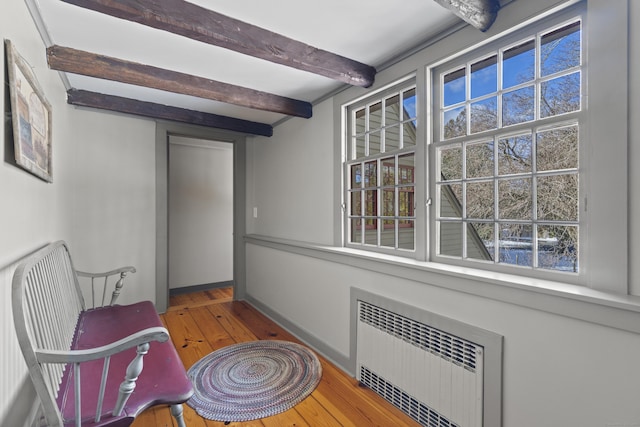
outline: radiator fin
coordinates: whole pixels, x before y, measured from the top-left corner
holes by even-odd
[[[358,301],[357,344],[357,379],[375,391],[425,427],[481,427],[483,407],[483,347],[465,339],[387,309],[362,301]]]
[[[408,415],[417,422],[426,427],[460,427],[459,425],[452,422],[413,397],[404,391],[380,377],[366,367],[362,366],[360,370],[361,383],[365,385],[371,389]]]
[[[360,321],[432,353],[440,355],[444,360],[449,360],[474,372],[476,367],[476,355],[478,348],[475,344],[457,337],[453,336],[421,323],[365,302],[360,302]]]

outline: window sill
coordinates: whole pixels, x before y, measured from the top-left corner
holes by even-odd
[[[640,297],[603,292],[576,285],[540,280],[519,276],[430,262],[423,262],[396,256],[374,253],[355,249],[321,245],[257,235],[246,235],[245,242],[256,245],[321,259],[381,273],[448,289],[551,313],[640,334]]]

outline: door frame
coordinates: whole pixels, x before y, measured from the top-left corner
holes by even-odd
[[[245,252],[244,237],[246,233],[246,135],[238,133],[203,127],[170,122],[157,121],[156,126],[156,266],[156,310],[161,313],[165,313],[169,305],[168,261],[169,257],[169,220],[168,216],[169,202],[169,136],[177,136],[233,143],[233,280],[233,293],[235,301],[244,299],[246,294],[245,265]]]

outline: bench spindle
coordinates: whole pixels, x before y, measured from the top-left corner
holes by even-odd
[[[126,402],[129,398],[136,386],[136,381],[143,368],[143,356],[149,352],[149,343],[144,343],[137,346],[136,356],[127,367],[125,379],[120,385],[118,399],[114,408],[113,413],[114,416],[119,416],[122,412],[122,410]]]

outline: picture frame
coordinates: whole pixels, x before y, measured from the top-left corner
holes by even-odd
[[[7,54],[7,61],[14,146],[16,164],[32,174],[49,183],[53,182],[52,175],[52,109],[36,79],[29,64],[19,54],[10,40],[5,40],[5,47]]]

